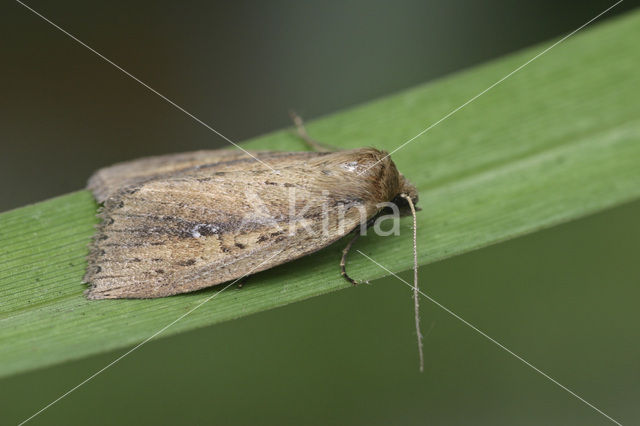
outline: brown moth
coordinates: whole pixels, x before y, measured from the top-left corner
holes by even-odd
[[[91,285],[85,294],[90,299],[155,298],[193,291],[240,278],[249,273],[255,273],[312,253],[331,244],[360,226],[363,213],[369,221],[381,212],[380,202],[396,202],[406,212],[407,198],[417,204],[417,189],[401,175],[388,154],[373,147],[333,152],[250,152],[258,161],[239,150],[209,150],[145,158],[119,164],[99,170],[89,180],[88,187],[103,206],[99,214],[101,220],[91,245],[85,281]],[[343,255],[342,268],[344,277],[353,282],[345,273]]]

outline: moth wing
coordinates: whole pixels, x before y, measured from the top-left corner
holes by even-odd
[[[270,268],[321,249],[345,235],[377,211],[374,189],[378,187],[376,182],[356,174],[374,161],[369,158],[362,164],[362,150],[334,153],[292,153],[269,160],[277,174],[254,160],[239,168],[234,164],[217,163],[210,169],[200,167],[179,175],[150,180],[123,188],[105,201],[102,218],[88,258],[89,265],[85,279],[91,285],[86,295],[90,298],[152,298],[197,290]],[[366,174],[378,174],[375,167]]]
[[[238,169],[245,167],[248,163],[263,161],[268,164],[269,160],[278,160],[291,153],[272,151],[253,151],[248,153],[240,150],[223,149],[221,150],[203,150],[190,152],[148,157],[116,164],[96,171],[89,180],[88,187],[94,194],[98,202],[104,202],[108,196],[114,194],[123,187],[139,184],[143,182],[168,176],[173,176],[181,174],[188,174],[203,167],[210,171],[215,170],[218,165],[227,167],[234,164]],[[308,151],[307,156],[316,154]]]

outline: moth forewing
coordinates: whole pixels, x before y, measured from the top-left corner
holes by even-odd
[[[402,193],[410,194],[417,201],[416,189],[402,177],[387,154],[371,147],[356,150],[329,152],[252,152],[255,156],[269,164],[276,172],[245,154],[234,151],[205,151],[148,158],[117,165],[99,171],[90,179],[89,187],[104,205],[100,213],[102,219],[91,246],[85,281],[91,284],[86,294],[91,299],[118,298],[152,298],[193,291],[242,277],[247,271],[258,272],[309,254],[330,245],[378,213],[379,203],[392,201]]]

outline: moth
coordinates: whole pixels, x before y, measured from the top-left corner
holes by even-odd
[[[101,220],[91,244],[84,282],[91,284],[85,294],[88,299],[156,298],[194,291],[234,280],[310,254],[331,244],[359,228],[364,220],[369,223],[384,209],[379,203],[394,202],[405,213],[418,202],[417,190],[398,170],[386,152],[374,148],[328,151],[309,138],[299,118],[296,122],[301,137],[319,151],[284,152],[266,151],[206,150],[144,158],[114,165],[97,171],[89,180],[88,187],[102,206],[99,213]],[[345,272],[345,259],[351,240],[341,260],[341,272],[346,279],[355,282]]]

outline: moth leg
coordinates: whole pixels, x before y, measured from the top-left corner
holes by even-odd
[[[358,282],[349,276],[346,272],[346,259],[347,255],[355,241],[357,240],[360,235],[359,228],[357,228],[354,235],[343,250],[340,264],[342,277],[346,279],[349,282],[354,285],[358,285]]]
[[[250,276],[245,276],[236,281],[236,285],[238,289],[241,289],[247,282]]]
[[[296,127],[297,132],[301,139],[303,139],[311,149],[315,151],[322,152],[335,151],[336,149],[325,145],[312,139],[308,134],[304,125],[302,118],[293,111],[290,111],[290,116]]]

